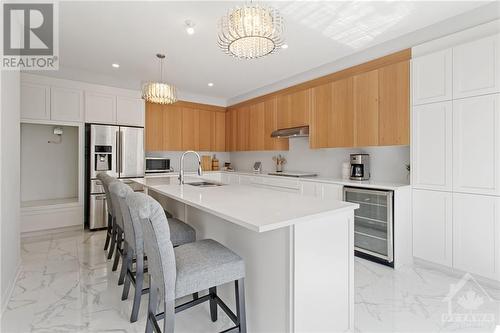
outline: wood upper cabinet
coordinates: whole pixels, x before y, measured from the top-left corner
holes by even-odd
[[[199,111],[195,109],[187,108],[182,108],[182,150],[199,150],[199,140],[200,136],[199,129]]]
[[[332,83],[322,85],[312,88],[312,106],[311,113],[310,136],[310,148],[321,148],[328,147],[329,125],[328,120],[332,112],[333,104]]]
[[[353,84],[353,78],[349,77],[332,83],[332,102],[333,100],[332,111],[328,119],[329,132],[328,141],[328,147],[352,147],[354,144],[354,119]]]
[[[375,70],[357,75],[353,77],[354,100],[354,145],[358,147],[371,146],[375,146],[379,144],[379,74],[378,70]]]
[[[201,151],[211,151],[215,144],[215,139],[212,134],[213,134],[215,127],[215,119],[212,111],[200,110],[196,112],[198,112],[199,121],[198,119],[199,127],[199,136],[198,141],[199,139],[198,149]]]
[[[285,128],[309,125],[309,121],[311,105],[311,93],[312,89],[306,89],[300,91],[278,96],[277,101],[277,124],[278,128]]]
[[[226,111],[225,120],[226,131],[225,135],[226,137],[225,139],[226,151],[235,151],[236,149],[236,143],[237,123],[236,112],[234,109],[230,109]]]
[[[182,150],[182,107],[177,106],[175,105],[167,105],[163,106],[163,151],[178,151]]]
[[[271,137],[272,132],[278,129],[277,120],[277,99],[278,98],[274,97],[263,102],[264,110],[264,150],[289,150],[289,140],[285,138],[279,138],[281,139]]]
[[[402,62],[383,67],[378,70],[379,83],[378,129],[379,135],[378,144],[382,146],[391,145],[409,145],[409,61]]]
[[[265,149],[265,111],[264,102],[262,102],[249,106],[249,131],[248,150],[258,151]]]
[[[249,150],[249,122],[250,118],[249,117],[250,113],[249,107],[245,106],[236,110],[237,127],[236,130],[236,151],[244,151]]]
[[[145,141],[146,151],[163,151],[164,136],[163,127],[164,120],[163,119],[163,109],[161,104],[146,103],[145,134]]]
[[[219,152],[226,151],[226,141],[225,143],[226,137],[226,112],[212,112],[213,116],[215,120],[214,122],[212,146],[211,150]]]
[[[312,88],[311,126],[310,127],[310,144],[311,148],[339,147],[349,147],[353,146],[354,137],[353,136],[353,78],[347,78]]]
[[[278,116],[277,105],[277,98],[274,97],[261,102],[239,108],[229,109],[226,113],[225,117],[226,127],[226,151],[251,151],[274,150],[288,150],[288,139],[284,138],[283,139],[271,138],[271,133],[278,129],[277,120]]]

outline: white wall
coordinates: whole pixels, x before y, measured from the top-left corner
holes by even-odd
[[[1,170],[0,212],[1,254],[1,303],[3,311],[8,301],[17,273],[20,262],[20,144],[20,77],[19,72],[9,71],[1,71],[1,79],[0,142]]]
[[[78,127],[70,126],[62,126],[31,124],[21,124],[21,201],[39,200],[65,198],[78,197]],[[53,127],[61,127],[65,133],[62,136],[62,143],[58,144],[48,143],[49,140],[53,141],[58,139],[53,133]]]
[[[146,152],[146,156],[151,157],[162,157],[169,158],[171,166],[175,172],[179,171],[180,165],[180,158],[184,151],[166,151],[162,152]],[[213,156],[214,153],[219,161],[219,165],[221,168],[224,164],[224,162],[228,162],[230,159],[230,154],[227,152],[198,152],[200,156],[207,155]],[[188,155],[190,156],[186,156],[184,163],[185,163],[184,171],[196,171],[198,166],[196,158],[192,155]]]
[[[314,172],[323,177],[341,178],[342,174],[342,162],[349,162],[349,154],[362,152],[370,154],[371,170],[371,179],[373,180],[400,183],[409,183],[408,174],[406,170],[406,164],[409,164],[410,158],[410,151],[409,146],[394,146],[362,148],[364,149],[354,148],[309,149],[309,145],[308,138],[295,138],[289,140],[289,151],[273,152],[232,152],[229,159],[237,171],[247,171],[251,170],[255,161],[261,161],[263,172],[275,171],[275,165],[272,157],[279,153],[285,156],[287,160],[283,170]]]

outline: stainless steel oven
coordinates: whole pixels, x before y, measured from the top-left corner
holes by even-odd
[[[356,255],[392,266],[394,261],[393,234],[393,191],[379,190],[349,187],[344,187],[344,200],[350,202],[357,203],[360,207],[355,210],[354,224],[355,234],[355,251]]]
[[[146,164],[145,173],[148,174],[163,173],[170,172],[174,171],[171,168],[170,163],[170,159],[166,158],[158,157],[146,157]]]

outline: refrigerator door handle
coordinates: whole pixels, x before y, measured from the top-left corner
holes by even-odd
[[[119,151],[120,155],[120,177],[122,176],[124,163],[123,150],[123,133],[120,127],[119,134],[119,141],[120,147]]]
[[[121,176],[119,175],[121,166],[120,159],[120,140],[119,135],[120,131],[118,130],[116,133],[116,155],[115,162],[116,172],[118,175],[118,177]]]

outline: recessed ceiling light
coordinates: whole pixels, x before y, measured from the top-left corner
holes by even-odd
[[[113,63],[112,66],[114,68],[118,68],[121,66],[119,64],[115,63]]]
[[[287,49],[288,48],[288,44],[284,44],[280,47],[283,49]]]
[[[213,87],[214,85],[215,84],[211,82],[209,83],[208,84],[209,87]]]
[[[190,35],[193,35],[195,32],[195,28],[194,30],[195,24],[195,23],[190,20],[186,20],[185,23],[186,28],[186,32]]]

